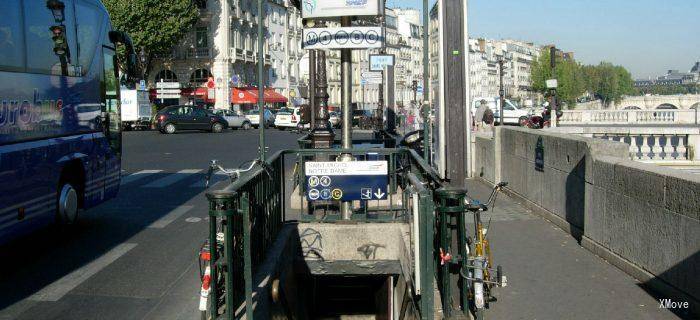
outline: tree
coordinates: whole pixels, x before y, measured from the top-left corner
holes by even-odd
[[[127,32],[131,37],[134,43],[135,49],[138,54],[142,48],[146,55],[146,61],[142,66],[146,79],[151,70],[153,58],[158,54],[169,53],[174,45],[181,40],[197,21],[199,12],[192,0],[102,0],[110,14],[114,29]]]
[[[589,66],[585,73],[592,75],[588,82],[588,89],[598,98],[602,100],[604,106],[609,106],[611,102],[619,103],[624,95],[631,94],[635,92],[631,75],[623,66],[616,66],[607,62],[602,62],[597,66]]]
[[[557,95],[560,101],[566,102],[567,105],[572,106],[576,105],[576,99],[584,93],[586,85],[580,66],[577,62],[557,57],[556,69],[553,71],[550,65],[550,53],[548,48],[542,51],[539,57],[533,64],[531,71],[532,86],[535,91],[540,92],[546,95],[549,91],[546,87],[546,80],[554,78],[558,79],[558,84]]]

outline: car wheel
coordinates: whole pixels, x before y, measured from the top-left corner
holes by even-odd
[[[249,122],[245,122],[244,124],[243,122],[242,129],[245,130],[250,130],[251,128],[251,124]]]
[[[167,134],[174,134],[176,131],[177,130],[175,125],[171,123],[168,123],[164,128],[164,132]]]
[[[78,207],[78,192],[71,182],[66,181],[61,183],[58,190],[57,199],[57,210],[59,222],[63,224],[72,224],[77,221],[79,205]]]
[[[212,125],[212,132],[215,133],[219,133],[223,132],[223,125],[220,123],[217,122]]]
[[[285,129],[285,127],[281,126],[276,127],[279,129],[277,130],[284,131]]]

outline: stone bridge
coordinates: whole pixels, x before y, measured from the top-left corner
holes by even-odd
[[[626,97],[618,104],[611,106],[611,109],[616,109],[620,110],[627,109],[641,109],[645,110],[660,109],[679,109],[681,110],[696,109],[700,107],[700,95],[657,95],[655,96],[630,96]],[[575,109],[586,109],[591,110],[604,109],[600,100],[592,102],[577,104]]]

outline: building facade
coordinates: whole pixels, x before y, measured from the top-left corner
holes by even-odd
[[[179,82],[183,92],[192,92],[208,101],[215,101],[215,108],[229,108],[231,104],[231,87],[258,86],[257,81],[258,50],[257,37],[258,22],[257,18],[257,0],[199,0],[195,2],[200,12],[199,20],[181,42],[173,46],[172,52],[156,57],[147,82],[152,89],[156,82]],[[298,10],[292,6],[289,0],[268,0],[265,4],[264,12],[265,52],[264,64],[267,76],[263,84],[288,98],[297,94],[296,77],[299,68],[292,67],[298,65],[301,34],[301,19]],[[215,81],[214,98],[209,94],[212,90],[200,91],[211,77]],[[180,100],[189,98],[184,96]]]

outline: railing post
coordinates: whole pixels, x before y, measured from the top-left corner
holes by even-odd
[[[252,289],[253,285],[251,245],[252,247],[251,231],[250,210],[248,194],[244,193],[240,199],[240,210],[242,214],[242,218],[244,262],[244,272],[246,311],[246,318],[250,320],[254,319],[253,314]],[[233,320],[235,315],[235,309],[227,310],[229,316],[229,319]],[[231,246],[227,243],[229,247]]]
[[[440,249],[446,256],[448,253],[454,258],[443,261],[440,256],[441,264],[440,277],[443,312],[446,318],[454,316],[451,303],[452,285],[453,278],[457,280],[455,285],[459,288],[461,310],[464,315],[469,314],[468,296],[469,288],[468,281],[461,277],[460,272],[455,275],[450,272],[450,264],[456,264],[461,272],[467,272],[468,256],[466,250],[466,232],[463,218],[465,211],[465,200],[467,191],[462,189],[446,188],[442,188],[435,191],[440,205],[437,209],[440,228]],[[452,247],[452,242],[453,233],[456,233],[457,238],[457,248]]]
[[[432,195],[428,192],[419,194],[420,234],[420,253],[421,257],[415,257],[420,259],[421,285],[420,308],[421,320],[430,320],[434,319],[434,301],[435,259],[434,242],[435,236],[434,232],[435,222],[435,208]]]

